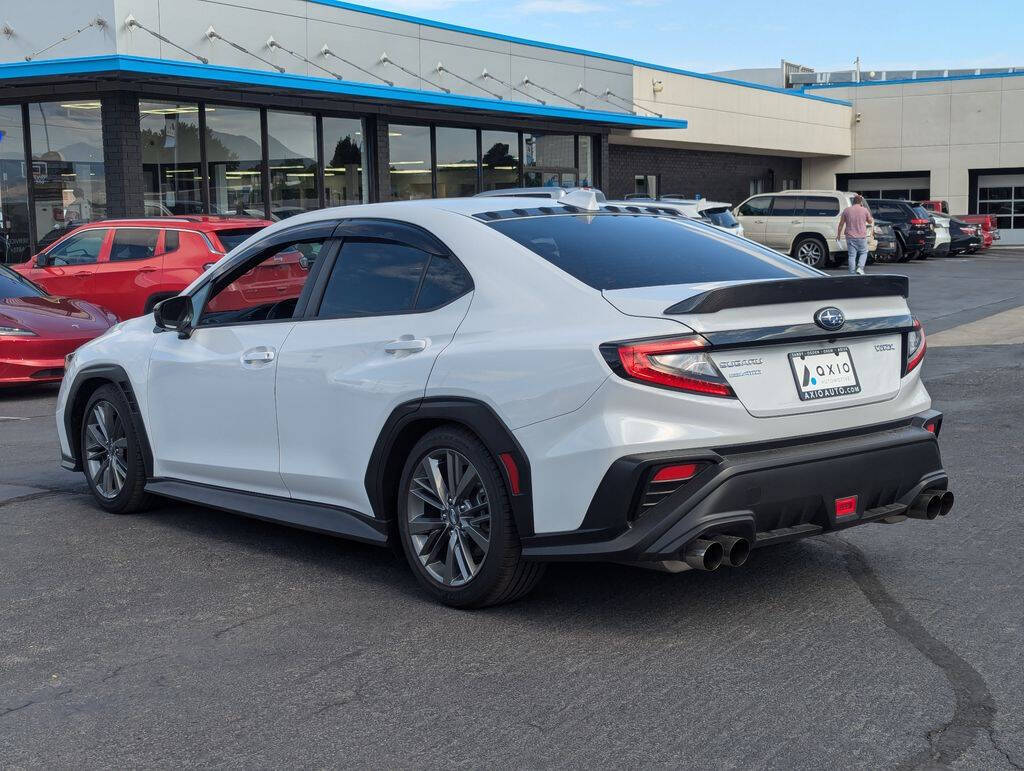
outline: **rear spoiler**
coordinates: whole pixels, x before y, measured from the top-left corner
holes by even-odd
[[[773,280],[731,285],[709,290],[681,301],[665,309],[664,313],[671,315],[698,313],[711,313],[730,308],[808,301],[816,301],[889,296],[901,296],[907,299],[909,292],[909,282],[906,276],[881,274],[877,275]]]

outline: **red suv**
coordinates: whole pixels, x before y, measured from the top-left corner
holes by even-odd
[[[146,314],[161,300],[177,294],[224,254],[250,236],[272,223],[268,220],[206,216],[187,216],[99,221],[77,228],[22,265],[14,266],[17,271],[54,295],[83,299],[107,309],[123,320]]]

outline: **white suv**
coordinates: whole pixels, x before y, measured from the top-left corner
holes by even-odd
[[[738,206],[733,212],[743,227],[746,237],[789,255],[802,262],[816,268],[826,268],[838,258],[845,258],[847,250],[845,239],[837,240],[840,213],[852,204],[853,193],[830,190],[788,190],[782,192],[752,196]],[[872,233],[868,235],[868,252],[873,253],[878,246]]]
[[[392,203],[321,210],[281,221],[251,237],[153,314],[122,323],[72,356],[59,395],[57,424],[64,466],[83,471],[99,506],[116,514],[141,511],[155,494],[382,545],[399,542],[417,579],[439,600],[464,608],[508,601],[528,592],[550,560],[613,560],[706,570],[743,564],[750,549],[869,522],[934,517],[953,506],[936,439],[941,423],[920,380],[925,335],[906,307],[907,279],[899,276],[832,277],[656,205],[635,213],[580,193],[557,201],[481,198]]]

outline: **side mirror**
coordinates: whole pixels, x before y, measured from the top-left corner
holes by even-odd
[[[44,253],[38,255],[35,259],[35,267],[40,268],[46,267],[49,264],[48,257],[49,256]]]
[[[163,300],[154,306],[154,318],[157,329],[167,331],[176,331],[181,339],[190,337],[192,329],[192,302],[190,297],[180,295]]]

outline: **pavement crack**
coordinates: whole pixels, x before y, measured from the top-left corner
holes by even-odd
[[[931,768],[937,765],[948,766],[958,759],[974,744],[978,731],[985,732],[1011,765],[1020,768],[996,743],[994,737],[994,720],[997,710],[994,699],[983,677],[964,659],[935,637],[894,597],[887,591],[858,548],[842,538],[831,536],[828,540],[844,554],[847,569],[862,593],[881,616],[886,626],[910,644],[943,673],[955,693],[954,714],[949,722],[928,733],[929,748],[908,759],[897,767],[901,769]]]
[[[0,501],[0,508],[10,505],[39,499],[50,496],[61,495],[80,495],[81,493],[71,491],[54,489],[41,490],[41,491],[15,497]]]
[[[234,624],[228,626],[217,631],[212,635],[213,639],[219,639],[228,633],[234,630],[251,623],[265,619],[282,611],[296,607],[292,605],[277,608],[262,614],[248,617]]]

